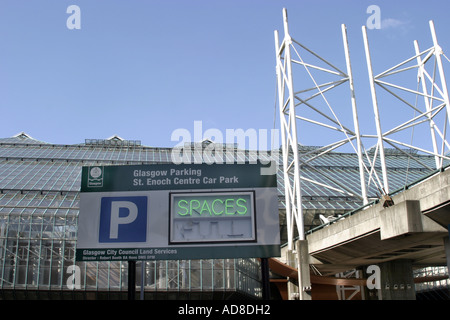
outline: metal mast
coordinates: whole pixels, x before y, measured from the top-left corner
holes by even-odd
[[[287,10],[283,9],[284,38],[280,41],[278,31],[274,32],[275,42],[278,108],[280,115],[280,123],[282,146],[284,189],[288,247],[288,263],[292,265],[295,259],[299,273],[299,289],[298,296],[302,299],[307,296],[308,279],[304,276],[309,273],[309,263],[305,236],[302,197],[302,186],[313,184],[360,200],[364,204],[368,204],[368,189],[371,184],[382,193],[386,205],[392,205],[389,196],[390,192],[384,146],[389,145],[429,169],[430,167],[412,156],[412,150],[434,155],[436,168],[442,169],[444,160],[450,160],[447,155],[450,147],[447,137],[447,126],[450,120],[450,103],[442,61],[443,52],[438,43],[433,22],[429,21],[433,45],[430,49],[420,52],[417,40],[414,44],[415,55],[377,75],[373,71],[366,26],[362,27],[368,74],[369,78],[376,131],[376,135],[363,133],[360,131],[346,27],[342,24],[341,28],[346,64],[346,73],[292,37],[289,32]],[[359,186],[345,184],[333,178],[332,174],[314,168],[312,161],[346,145],[350,146],[357,155],[360,181]],[[407,114],[403,111],[394,120],[401,123],[386,131],[382,131],[392,117],[389,113],[383,117],[381,107],[395,108],[396,104],[388,104],[382,94],[386,92],[410,108],[414,114],[404,121],[400,122]],[[405,130],[418,127],[424,123],[431,140],[432,151],[426,146],[414,144],[412,134],[409,143],[403,141]],[[341,105],[335,109],[331,100],[327,98],[329,91],[345,83],[349,84],[351,108],[342,107],[342,100],[338,101]],[[412,89],[385,80],[416,68],[417,89]],[[322,146],[309,149],[301,146],[298,142],[312,134]],[[361,139],[377,139],[375,150],[366,151]],[[353,124],[346,124],[343,120],[351,109]],[[411,102],[398,91],[415,96],[415,103]],[[334,141],[321,144],[321,139],[325,137]],[[432,72],[426,68],[434,59]],[[419,97],[423,97],[423,106],[419,106]],[[378,87],[382,88],[384,92],[376,92]],[[304,173],[314,173],[314,177],[308,176]],[[381,166],[381,178],[377,172]],[[340,117],[339,112],[344,112],[344,117]],[[400,138],[396,138],[398,134],[404,134]],[[300,77],[298,71],[304,72]],[[405,147],[411,150],[405,151]],[[438,126],[441,122],[443,127]]]
[[[367,168],[364,161],[364,149],[362,144],[355,95],[346,28],[342,25],[342,36],[345,54],[347,74],[343,71],[313,51],[291,37],[288,26],[287,11],[283,8],[283,15],[284,37],[280,43],[278,31],[274,32],[275,44],[277,84],[282,146],[284,189],[289,257],[296,257],[299,274],[299,299],[308,299],[307,291],[309,286],[309,264],[305,236],[301,189],[303,183],[312,184],[338,192],[346,196],[359,198],[364,204],[368,203],[366,179],[366,174],[372,171]],[[333,178],[332,174],[326,174],[314,168],[311,164],[314,160],[347,144],[358,154],[360,186],[350,186]],[[351,103],[351,111],[353,115],[353,124],[347,125],[339,118],[339,112],[343,112],[342,106],[335,108],[327,97],[329,91],[347,82],[349,84]],[[312,134],[304,129],[305,125],[313,126],[316,131],[317,136],[324,136],[333,140],[339,137],[337,141],[325,143],[320,147],[300,152],[299,138],[304,138]],[[314,179],[301,173],[304,167],[318,175],[321,175],[319,179]],[[294,71],[303,71],[303,77],[294,76]],[[294,77],[297,85],[303,88],[295,89],[294,84]],[[318,78],[314,73],[319,73]]]
[[[292,70],[291,52],[292,40],[289,33],[286,9],[283,9],[283,21],[285,37],[280,46],[277,30],[275,33],[275,48],[277,59],[276,71],[277,75],[278,92],[281,129],[283,164],[283,170],[285,186],[285,194],[286,214],[288,238],[288,249],[293,250],[294,228],[296,224],[300,240],[304,240],[304,228],[301,201],[300,178],[297,135],[296,117],[295,110],[295,99]]]
[[[285,191],[286,219],[288,231],[288,249],[293,251],[294,231],[298,231],[298,239],[304,240],[304,229],[302,209],[301,186],[304,181],[337,191],[345,195],[359,198],[364,204],[368,202],[367,189],[365,174],[370,172],[364,161],[364,149],[362,144],[356,102],[346,28],[342,25],[342,35],[346,62],[347,74],[334,65],[291,37],[289,32],[286,9],[283,9],[284,37],[280,45],[278,31],[275,31],[276,68],[278,89],[278,106],[280,114],[281,133],[283,157],[283,171]],[[316,171],[310,162],[346,144],[358,155],[360,186],[348,186],[328,175],[324,175],[320,182],[302,175],[302,168],[307,168],[314,171],[319,175],[324,173]],[[326,96],[327,92],[347,82],[349,86],[351,103],[351,110],[353,117],[353,124],[347,125],[339,118],[339,112],[344,108],[334,108],[331,102]],[[323,131],[323,136],[340,139],[308,152],[299,153],[298,137],[305,137],[311,133],[304,131],[299,132],[304,123],[314,126],[315,130]],[[294,89],[294,66],[302,69],[304,76],[296,79],[307,80],[313,85],[302,89]],[[332,78],[322,83],[314,76],[314,71],[321,73],[319,78],[328,77]],[[316,61],[310,62],[303,58],[303,53],[312,57]]]
[[[373,72],[366,26],[362,27],[372,98],[378,140],[377,144],[383,176],[383,184],[385,192],[389,194],[389,188],[383,144],[387,144],[410,156],[412,156],[399,147],[404,147],[434,156],[436,169],[442,169],[444,160],[450,160],[446,155],[450,147],[446,134],[448,122],[450,118],[449,99],[445,76],[441,58],[443,52],[437,41],[434,24],[431,20],[429,23],[433,44],[431,48],[420,52],[418,42],[414,41],[415,55],[375,76]],[[396,103],[400,100],[401,104],[393,103],[388,105],[390,110],[399,106],[408,106],[413,113],[412,117],[402,116],[398,125],[386,131],[382,131],[380,109],[376,88],[383,88],[383,93],[387,92],[389,96],[396,98]],[[422,123],[428,124],[428,131],[431,143],[431,149],[428,144],[420,145],[414,144],[411,137],[409,143],[395,136],[400,136],[406,129],[417,130],[423,129]],[[398,79],[392,79],[417,68],[417,72],[413,75],[417,80],[417,88],[411,88],[398,84]],[[419,102],[419,97],[423,97],[423,107]],[[402,80],[412,78],[403,76]],[[375,152],[373,164],[378,153]],[[419,163],[430,169],[425,163]],[[427,70],[427,65],[432,65],[432,67]],[[412,102],[412,97],[415,97],[415,102]],[[401,115],[408,115],[405,111]],[[437,124],[442,123],[441,128]],[[386,106],[386,102],[381,106]],[[438,141],[441,143],[439,147]]]

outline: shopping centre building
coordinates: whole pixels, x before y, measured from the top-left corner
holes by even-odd
[[[65,145],[39,141],[23,132],[12,137],[0,139],[0,299],[123,299],[127,297],[127,261],[89,262],[75,261],[82,167],[97,165],[144,165],[171,163],[172,148],[151,147],[142,145],[139,140],[125,140],[117,136],[106,139],[87,139],[84,143]],[[253,299],[262,297],[260,263],[259,259],[237,259],[164,260],[137,262],[136,287],[143,290],[145,299]],[[324,220],[359,208],[362,204],[359,199],[322,186],[319,181],[333,185],[325,176],[357,189],[359,184],[358,160],[356,154],[332,152],[312,161],[302,168],[302,195],[306,231],[322,224]],[[412,161],[403,151],[387,150],[386,159],[390,181],[393,191],[430,174],[433,170],[422,167],[421,162],[433,167],[434,158],[426,155],[413,155],[418,161]],[[280,170],[277,174],[281,245],[287,242],[284,200],[283,177]],[[433,298],[448,298],[449,279],[418,284],[415,292],[441,292]],[[427,273],[448,274],[447,267],[434,267],[415,271],[418,277]],[[245,161],[254,161],[255,153],[242,150],[235,157],[244,155]],[[72,280],[74,264],[80,272],[79,282],[74,287]],[[317,147],[298,146],[300,153],[313,153]],[[379,190],[368,190],[371,198],[379,198]],[[278,299],[282,297],[272,285],[272,299]],[[256,156],[266,161],[269,155],[265,152]],[[202,156],[195,153],[201,149],[193,147],[192,157]],[[271,278],[281,278],[273,270]],[[203,147],[213,142],[203,140]]]

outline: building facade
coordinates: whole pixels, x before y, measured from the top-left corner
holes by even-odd
[[[83,143],[71,145],[54,144],[35,140],[24,132],[13,137],[0,139],[0,299],[108,299],[127,298],[127,262],[75,262],[75,253],[77,238],[77,223],[82,166],[103,165],[154,164],[171,162],[171,148],[145,147],[138,141],[125,140],[116,136],[106,139],[88,139]],[[142,288],[146,299],[199,299],[262,298],[260,264],[258,259],[206,259],[202,260],[180,260],[137,262],[137,289]],[[332,189],[324,188],[317,181],[333,185],[326,177],[330,176],[347,184],[357,192],[359,178],[357,156],[350,153],[331,153],[326,156],[318,158],[302,169],[305,179],[302,185],[302,192],[306,230],[322,224],[324,217],[330,217],[356,209],[362,205],[360,200]],[[393,189],[401,187],[430,173],[430,169],[424,168],[401,153],[392,151],[387,157],[390,181]],[[284,215],[284,195],[282,174],[278,171],[278,183],[281,243],[286,242],[286,225]],[[234,153],[235,160],[251,161],[257,158],[267,160],[270,155],[242,150]],[[192,159],[202,158],[201,148],[192,148]],[[433,157],[417,155],[421,162],[433,163]],[[300,147],[300,152],[314,152],[314,147]],[[369,190],[370,197],[375,198],[379,195],[379,190]]]

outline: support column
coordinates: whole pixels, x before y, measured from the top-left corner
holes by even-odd
[[[298,287],[296,282],[291,279],[288,278],[287,288],[288,296],[288,300],[297,300],[298,298]],[[292,250],[287,250],[286,255],[286,261],[289,266],[296,268],[297,266],[296,256],[296,251]]]
[[[288,250],[286,254],[287,264],[292,267],[297,269],[298,275],[298,279],[297,281],[289,279],[287,287],[288,295],[288,300],[311,300],[311,282],[310,278],[309,255],[308,243],[307,240],[297,240],[295,243],[295,250]]]
[[[416,296],[414,282],[412,264],[412,260],[402,259],[382,263],[379,265],[381,276],[381,287],[379,299],[382,300],[415,300]]]
[[[270,272],[268,258],[261,258],[261,267],[262,287],[262,296],[263,300],[270,300],[271,296],[270,291]]]
[[[135,300],[136,284],[136,261],[132,260],[131,260],[129,261],[128,262],[128,300]]]
[[[444,247],[446,255],[447,265],[447,267],[450,273],[450,224],[449,226],[448,224],[449,236],[445,237],[444,240]]]
[[[296,247],[298,259],[297,261],[298,277],[299,300],[311,300],[311,286],[309,260],[309,253],[308,244],[307,240],[297,240],[296,243]]]

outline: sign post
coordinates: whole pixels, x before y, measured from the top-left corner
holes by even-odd
[[[276,174],[262,174],[267,167],[261,163],[247,164],[169,164],[83,167],[82,172],[76,261],[129,261],[129,276],[136,260],[163,260],[235,258],[264,258],[280,256],[280,246],[277,185]]]
[[[263,300],[270,300],[270,288],[269,269],[269,265],[268,258],[261,258],[261,266],[262,286],[262,296]]]
[[[128,263],[128,300],[135,300],[136,284],[136,261],[132,260],[129,260]]]

